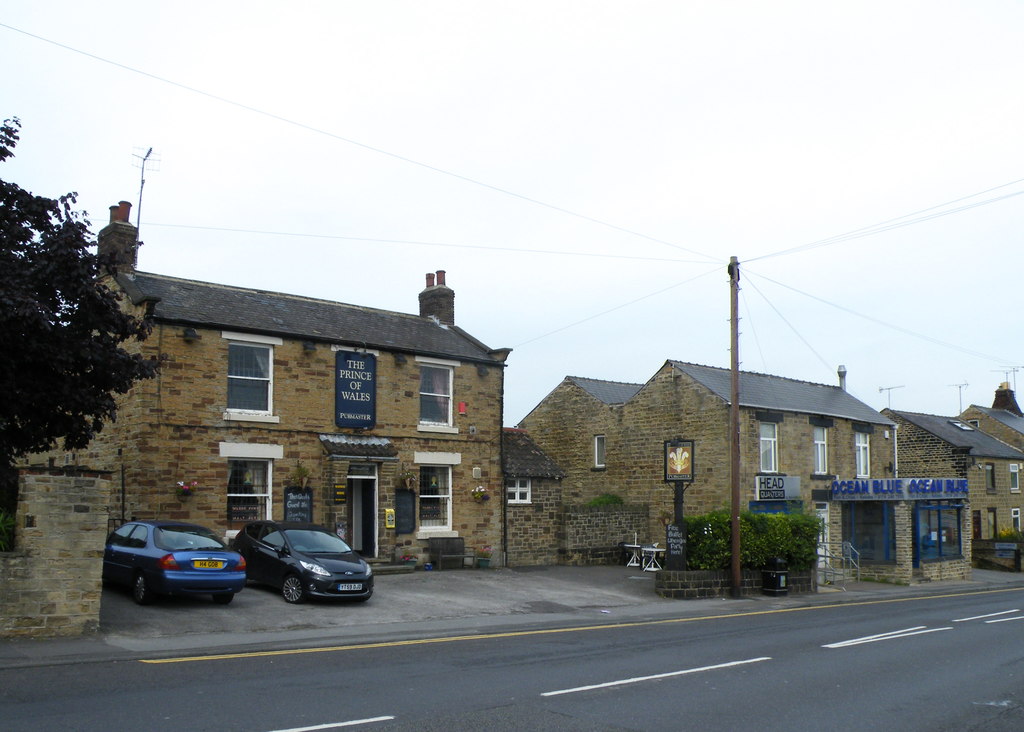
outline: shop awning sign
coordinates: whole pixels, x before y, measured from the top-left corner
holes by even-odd
[[[969,492],[967,479],[953,478],[892,478],[883,479],[834,480],[831,485],[831,499],[843,501],[871,500],[904,501],[967,499]]]

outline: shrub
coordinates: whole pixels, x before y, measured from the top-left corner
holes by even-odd
[[[794,570],[808,570],[814,565],[820,526],[819,518],[805,514],[757,514],[743,511],[740,516],[741,566],[748,569],[762,569],[770,557],[782,557],[790,568]],[[687,567],[692,570],[725,570],[731,566],[731,514],[726,511],[716,511],[707,514],[686,517],[687,543]]]
[[[590,501],[585,505],[593,506],[620,505],[624,503],[623,499],[619,496],[615,494],[601,494]]]
[[[14,546],[15,532],[15,519],[14,514],[4,509],[0,509],[0,552],[5,552],[13,550]]]

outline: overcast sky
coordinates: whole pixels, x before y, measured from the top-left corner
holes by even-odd
[[[139,206],[141,156],[151,147],[142,200],[139,270],[416,313],[425,273],[443,268],[456,295],[456,323],[492,348],[509,347],[505,424],[516,424],[567,375],[643,383],[668,359],[729,367],[729,257],[739,258],[742,369],[835,385],[838,364],[847,366],[849,391],[873,407],[951,415],[973,403],[989,407],[998,384],[1024,368],[1020,280],[1024,207],[1024,2],[944,2],[533,2],[38,2],[0,9],[0,118],[20,117],[23,127],[15,158],[0,167],[0,177],[46,197],[76,191],[97,232],[121,198]]]

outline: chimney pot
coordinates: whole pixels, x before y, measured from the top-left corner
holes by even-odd
[[[436,272],[437,284],[439,286],[445,286],[445,280],[446,270],[439,270]]]
[[[435,275],[432,273],[426,273],[426,287],[430,288],[435,285]]]

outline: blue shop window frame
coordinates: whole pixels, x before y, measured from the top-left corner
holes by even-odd
[[[914,539],[914,567],[919,567],[921,561],[937,561],[963,558],[961,534],[963,503],[920,503],[915,506],[913,527]]]
[[[894,513],[894,508],[892,502],[876,501],[851,502],[847,503],[843,512],[843,535],[860,554],[862,561],[871,562],[895,562],[896,545]]]

